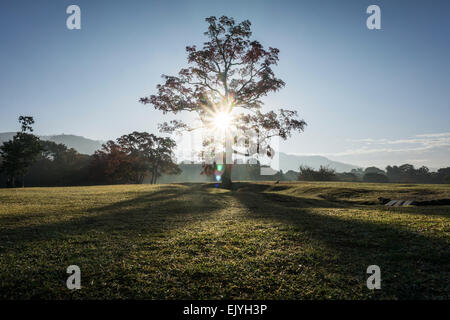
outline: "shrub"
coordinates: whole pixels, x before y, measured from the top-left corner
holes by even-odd
[[[384,183],[389,182],[389,180],[387,176],[381,173],[369,172],[370,173],[366,173],[363,177],[363,181],[365,182]]]
[[[298,178],[299,180],[310,181],[329,181],[336,180],[336,175],[335,170],[328,167],[322,166],[319,167],[321,168],[317,171],[309,167],[305,166],[300,166],[300,170]]]

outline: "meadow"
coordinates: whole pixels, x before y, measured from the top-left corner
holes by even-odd
[[[0,189],[0,299],[450,299],[450,206],[388,207],[379,204],[377,197],[424,200],[450,198],[450,185],[415,185],[326,182],[264,183],[236,182],[231,190],[218,188],[213,184],[128,185],[76,187]],[[66,267],[77,264],[81,270],[81,290],[66,289]],[[366,285],[368,265],[378,265],[381,270],[381,290],[369,290]]]

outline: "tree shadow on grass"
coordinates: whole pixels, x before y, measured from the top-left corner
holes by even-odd
[[[155,268],[157,274],[148,274],[148,276],[162,276],[158,272],[169,272],[170,268],[159,264],[179,257],[173,255],[175,251],[170,245],[171,238],[177,235],[178,231],[184,232],[191,225],[195,227],[212,217],[217,211],[225,208],[226,202],[212,194],[203,192],[195,186],[176,191],[168,190],[140,193],[134,198],[100,207],[95,207],[76,214],[69,213],[71,219],[40,224],[36,226],[20,226],[3,229],[0,235],[0,288],[0,298],[13,299],[41,299],[92,298],[145,297],[146,290],[152,293],[152,288],[143,288],[140,276],[147,276],[146,268]],[[82,282],[83,290],[70,291],[65,287],[66,267],[72,264],[79,265],[82,271]]]
[[[101,207],[95,207],[84,210],[68,213],[71,217],[67,220],[58,221],[31,226],[21,226],[9,228],[3,228],[0,239],[15,245],[36,240],[51,240],[66,239],[71,236],[85,234],[92,231],[99,232],[127,231],[132,232],[156,233],[182,227],[186,224],[197,221],[202,221],[209,218],[214,211],[222,209],[223,204],[215,200],[214,196],[200,192],[198,188],[190,188],[181,190],[162,190],[154,192],[146,192],[131,199],[112,203]],[[0,252],[4,250],[8,246],[2,246]]]
[[[450,290],[449,280],[449,243],[443,239],[433,238],[392,224],[348,218],[337,214],[327,214],[327,210],[336,211],[354,208],[353,204],[334,202],[323,199],[301,198],[271,193],[274,189],[270,186],[259,184],[249,184],[228,193],[226,197],[214,193],[209,188],[215,185],[195,185],[180,189],[169,189],[139,193],[134,198],[70,214],[70,219],[29,227],[21,226],[3,229],[0,235],[0,250],[4,257],[1,297],[69,298],[74,297],[100,298],[105,297],[164,297],[169,287],[165,284],[172,279],[172,286],[178,286],[180,275],[169,267],[181,257],[174,254],[173,242],[168,241],[179,229],[183,232],[191,231],[190,225],[200,226],[205,220],[211,219],[216,212],[227,208],[227,202],[233,196],[246,210],[239,211],[245,218],[261,220],[268,219],[294,228],[296,232],[284,233],[286,241],[308,241],[319,253],[313,256],[316,260],[310,269],[320,275],[323,269],[338,276],[336,286],[342,286],[342,292],[355,286],[355,277],[360,285],[348,297],[368,297],[365,282],[368,276],[365,271],[369,265],[376,264],[382,268],[382,289],[374,295],[380,298],[420,299],[429,298],[448,298]],[[66,280],[65,268],[71,264],[79,264],[83,271],[83,284],[88,284],[84,289],[76,292],[68,291],[60,279]],[[143,293],[143,281],[139,276],[158,277],[159,289],[149,287],[147,293]],[[202,253],[195,248],[185,259]],[[177,254],[188,254],[182,247]],[[305,259],[302,264],[308,264],[311,260]],[[284,268],[278,263],[274,268]],[[193,236],[198,236],[194,229]]]
[[[326,200],[306,199],[270,193],[252,192],[234,192],[234,196],[248,209],[248,215],[255,219],[267,219],[277,221],[295,228],[298,233],[305,234],[316,243],[320,244],[317,250],[324,248],[332,255],[338,257],[332,263],[319,254],[316,262],[321,265],[331,273],[339,273],[342,279],[353,279],[357,277],[364,285],[368,276],[365,271],[367,267],[374,264],[380,266],[382,274],[382,289],[377,296],[381,298],[420,299],[447,299],[450,295],[450,273],[448,261],[450,261],[450,247],[449,242],[439,238],[429,237],[405,228],[388,223],[355,219],[340,217],[335,214],[325,212],[328,207],[330,211],[352,209],[350,204],[334,203]]]

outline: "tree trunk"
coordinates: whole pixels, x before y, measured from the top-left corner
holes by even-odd
[[[22,188],[26,187],[25,186],[25,179],[23,174],[22,176]]]
[[[232,184],[231,174],[232,172],[232,164],[227,163],[226,158],[226,152],[224,152],[223,157],[223,166],[224,170],[221,176],[221,180],[222,186],[226,188],[230,188]]]
[[[157,176],[157,165],[156,163],[152,170],[152,173],[151,184],[156,184]]]
[[[158,172],[157,171],[157,167],[155,168],[154,179],[154,184],[156,184],[157,180],[157,176]]]
[[[232,185],[232,181],[231,177],[232,171],[232,164],[225,164],[224,167],[224,171],[221,177],[222,185],[222,186],[226,188],[230,188]]]

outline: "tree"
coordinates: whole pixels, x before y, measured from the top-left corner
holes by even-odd
[[[41,146],[39,138],[30,132],[33,132],[32,124],[34,124],[34,119],[30,116],[20,116],[19,121],[21,124],[21,131],[16,134],[12,140],[4,142],[0,149],[0,154],[2,158],[1,171],[4,171],[7,176],[8,185],[15,188],[16,182],[16,177],[20,175],[22,182],[22,187],[25,187],[25,175],[38,156],[41,151]]]
[[[160,137],[144,132],[133,132],[133,133],[121,136],[115,141],[109,141],[103,145],[101,150],[96,151],[91,162],[91,170],[93,179],[102,183],[142,183],[147,175],[151,175],[151,183],[156,183],[157,177],[164,173],[179,173],[178,167],[173,160],[173,150],[175,147],[175,143],[171,138]]]
[[[90,166],[91,179],[96,183],[109,184],[132,183],[139,183],[140,181],[133,173],[132,159],[115,141],[108,141],[102,145],[102,149],[95,152],[91,161]]]
[[[445,167],[447,168],[442,168],[438,169],[437,174],[436,172],[437,179],[439,183],[443,183],[450,184],[450,167]]]
[[[152,165],[151,166],[152,168],[151,183],[154,184],[157,182],[157,178],[163,173],[168,174],[179,174],[181,171],[178,166],[173,160],[173,150],[176,146],[174,141],[167,137],[158,137],[154,136],[154,145],[151,150],[150,157]]]
[[[370,172],[365,173],[364,177],[363,175],[363,180],[364,182],[381,183],[385,183],[389,182],[389,180],[387,176],[385,174],[377,172],[372,172],[368,171]]]
[[[179,172],[178,166],[173,162],[173,150],[176,146],[175,141],[167,137],[159,137],[155,135],[144,132],[134,132],[132,133],[118,138],[117,141],[120,146],[127,154],[131,160],[132,167],[132,171],[136,173],[136,182],[141,183],[147,174],[151,173],[151,184],[156,183],[158,177],[163,173],[168,173],[170,174]]]
[[[336,174],[335,170],[326,166],[321,165],[319,169],[317,171],[307,166],[300,166],[299,171],[298,180],[303,181],[331,181],[336,180]]]
[[[404,164],[400,166],[386,166],[386,173],[390,181],[396,182],[407,183],[416,183],[433,182],[433,176],[427,167],[423,166],[417,169],[415,169],[413,165],[409,164]]]
[[[67,146],[63,144],[59,144],[52,141],[40,140],[41,151],[36,159],[36,161],[30,168],[26,176],[26,179],[29,184],[33,186],[61,186],[74,185],[89,184],[87,175],[90,156],[79,154],[74,148],[67,148]]]
[[[364,172],[365,174],[370,173],[386,174],[384,173],[386,172],[374,166],[371,167],[369,167],[365,168]]]
[[[198,116],[199,126],[190,126],[179,120],[174,120],[160,124],[160,130],[164,132],[202,129],[211,131],[226,131],[224,139],[205,139],[204,146],[217,156],[219,148],[226,149],[223,153],[223,171],[221,177],[223,185],[231,185],[231,172],[232,166],[231,153],[249,156],[265,153],[270,156],[274,156],[269,139],[273,137],[288,138],[293,131],[302,132],[306,125],[305,121],[297,119],[297,112],[280,109],[278,113],[272,111],[265,113],[261,112],[263,97],[284,87],[285,83],[275,75],[271,67],[278,63],[278,49],[270,47],[266,49],[257,41],[251,39],[250,21],[246,20],[237,24],[233,18],[223,16],[218,19],[214,17],[207,18],[208,30],[204,33],[208,39],[200,50],[195,46],[186,46],[188,67],[180,70],[177,76],[163,75],[164,83],[157,85],[157,93],[140,99],[143,104],[151,104],[157,110],[167,113],[193,112]],[[247,150],[243,152],[237,149],[239,142],[235,140],[230,143],[231,147],[228,147],[226,137],[231,129],[239,131],[238,135],[248,142],[252,141],[256,148],[249,148],[247,143]]]
[[[338,180],[341,181],[354,182],[358,181],[358,177],[355,173],[349,172],[345,172],[341,173],[337,173],[336,175]]]
[[[361,178],[362,178],[365,172],[364,171],[362,168],[355,168],[357,169],[353,169],[349,172],[355,175],[356,177]]]

